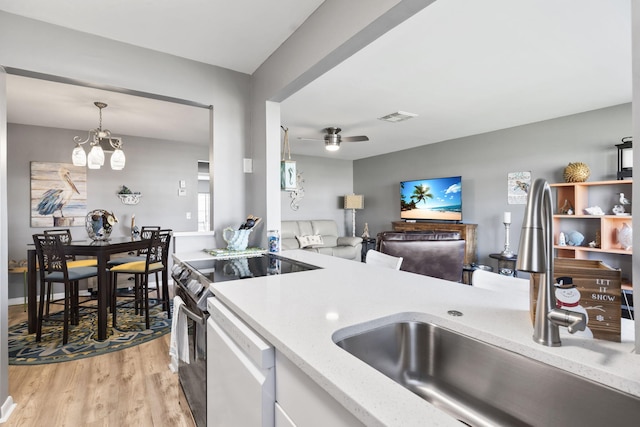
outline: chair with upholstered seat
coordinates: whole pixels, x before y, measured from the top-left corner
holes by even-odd
[[[382,253],[372,249],[366,252],[366,263],[369,264],[399,270],[401,266],[403,261],[403,257],[397,257]]]
[[[91,258],[78,260],[74,255],[66,255],[68,268],[83,267],[97,266],[97,258]],[[69,229],[51,229],[47,230],[43,230],[43,234],[52,236],[55,235],[59,236],[62,243],[65,244],[69,244],[72,240],[71,233]]]
[[[116,284],[118,274],[134,275],[134,291],[133,302],[136,315],[144,312],[146,328],[149,329],[150,325],[149,309],[156,305],[162,305],[169,318],[171,317],[169,301],[168,283],[164,279],[166,275],[169,248],[172,230],[162,230],[158,231],[152,231],[148,246],[145,251],[145,260],[131,262],[110,267],[111,278]],[[112,315],[113,327],[117,327],[117,312],[118,306],[122,307],[126,304],[118,304],[118,297],[117,292],[112,292]],[[154,274],[158,277],[157,273],[163,273],[161,285],[156,278],[155,288],[149,288],[149,275]],[[156,292],[156,302],[152,307],[149,303],[149,296],[150,292]],[[162,284],[162,291],[160,290]]]
[[[67,268],[86,267],[97,267],[97,258],[76,259],[75,255],[66,254],[67,264]],[[58,236],[62,244],[67,245],[72,241],[72,238],[70,229],[49,229],[43,231],[44,234],[50,236]],[[47,294],[48,300],[45,308],[46,312],[45,315],[49,316],[50,304],[58,304],[65,300],[61,299],[54,300],[53,286],[50,286]]]
[[[123,256],[118,256],[111,259],[107,262],[107,268],[111,269],[112,267],[133,262],[144,261],[146,260],[146,254],[147,248],[141,249],[136,252],[130,252]],[[140,239],[146,239],[150,238],[153,231],[160,231],[161,227],[159,226],[141,226]],[[112,277],[110,283],[112,284],[112,288],[110,292],[118,292],[118,285],[116,280]],[[127,286],[128,290],[132,290],[133,287]],[[158,280],[158,276],[156,273],[156,283]]]
[[[52,320],[50,316],[44,314],[45,300],[53,283],[60,283],[64,284],[63,313],[63,344],[68,343],[69,331],[69,324],[78,325],[79,313],[78,282],[83,279],[97,276],[97,266],[88,266],[69,268],[68,262],[63,243],[59,235],[34,234],[33,238],[38,259],[41,285],[39,310],[37,320],[36,341],[40,341],[42,334],[42,324],[45,319]]]
[[[111,259],[107,263],[108,267],[124,264],[131,262],[144,261],[146,260],[146,253],[147,249],[141,249],[136,252],[138,253],[132,252],[128,253],[127,256],[121,256]],[[150,238],[153,231],[160,231],[162,227],[158,226],[141,226],[140,239],[145,239]]]

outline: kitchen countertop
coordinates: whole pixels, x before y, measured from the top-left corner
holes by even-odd
[[[640,397],[640,357],[634,353],[632,340],[617,343],[601,340],[589,340],[570,335],[561,328],[562,346],[550,348],[533,343],[528,297],[521,295],[495,292],[424,276],[393,270],[300,250],[284,251],[281,255],[321,267],[317,270],[212,284],[214,294],[250,326],[272,344],[326,391],[366,425],[425,425],[425,420],[429,420],[429,425],[461,425],[458,421],[420,398],[335,345],[334,341],[394,320],[415,320],[431,322]],[[204,258],[201,253],[177,254],[182,259]],[[462,317],[453,317],[447,314],[448,309],[463,312]]]

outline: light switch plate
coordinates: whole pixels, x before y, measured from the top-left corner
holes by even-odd
[[[244,173],[252,173],[252,159],[250,158],[244,158],[243,161],[243,169]]]

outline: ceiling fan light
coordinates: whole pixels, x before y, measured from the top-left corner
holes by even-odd
[[[339,142],[335,141],[327,141],[329,140],[325,141],[325,149],[328,151],[337,151],[340,149],[340,145]]]

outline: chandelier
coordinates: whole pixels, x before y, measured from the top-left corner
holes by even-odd
[[[125,165],[125,155],[122,149],[122,139],[118,137],[112,137],[110,131],[106,129],[102,129],[102,109],[106,108],[108,104],[101,102],[94,102],[94,105],[99,108],[99,128],[88,130],[88,137],[84,140],[77,136],[73,138],[76,145],[72,153],[72,161],[75,166],[88,166],[89,169],[100,169],[104,164],[105,158],[104,151],[112,152],[110,163],[112,170],[122,170]],[[82,145],[88,142],[90,143],[91,149],[88,156],[82,146]],[[110,146],[103,148],[102,143],[108,142]]]

